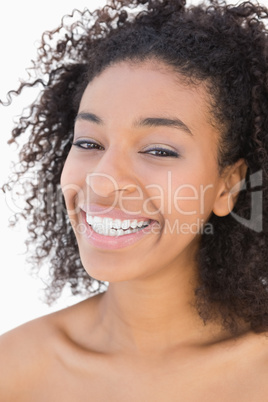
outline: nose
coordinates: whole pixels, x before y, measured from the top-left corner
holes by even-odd
[[[109,197],[113,196],[119,192],[123,192],[126,194],[135,192],[137,189],[137,182],[134,178],[133,168],[129,158],[127,157],[126,152],[120,151],[118,149],[112,148],[106,150],[98,161],[93,171],[87,174],[86,183],[97,196],[102,197]]]

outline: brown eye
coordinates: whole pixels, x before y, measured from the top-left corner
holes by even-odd
[[[72,145],[77,147],[80,148],[87,150],[92,150],[90,149],[99,150],[103,150],[104,148],[99,144],[91,141],[85,140],[77,140],[79,141],[75,141]]]
[[[174,157],[178,158],[179,156],[180,155],[176,152],[168,149],[160,148],[155,148],[144,151],[143,153],[148,153],[155,156],[162,157]]]

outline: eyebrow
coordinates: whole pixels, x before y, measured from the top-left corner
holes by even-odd
[[[101,118],[100,118],[96,115],[92,113],[84,112],[82,112],[78,114],[75,119],[75,123],[78,120],[84,120],[95,123],[99,124],[103,124],[104,123]]]
[[[177,128],[182,130],[188,134],[193,135],[191,131],[188,126],[179,119],[177,118],[163,118],[151,117],[153,118],[148,118],[142,119],[136,122],[134,126],[154,127],[162,127],[160,126],[168,127],[172,127]]]
[[[134,124],[135,127],[173,127],[184,131],[184,132],[193,136],[192,132],[189,128],[184,122],[177,118],[170,118],[154,117],[150,117],[148,118],[144,118],[136,121]],[[95,123],[100,125],[104,125],[104,121],[99,117],[93,113],[85,112],[81,112],[76,116],[75,121],[80,120],[84,120]]]

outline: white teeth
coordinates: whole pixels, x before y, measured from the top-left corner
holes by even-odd
[[[109,218],[104,218],[102,222],[105,227],[111,229],[113,225],[113,219]]]
[[[134,220],[130,225],[131,228],[135,229],[137,226],[137,220]]]
[[[149,220],[143,221],[138,222],[137,219],[131,220],[123,220],[117,219],[113,220],[112,218],[104,217],[104,218],[97,216],[92,216],[87,213],[86,218],[87,222],[92,228],[96,233],[108,236],[120,236],[136,232],[140,230],[143,226],[147,226],[150,222]]]
[[[93,222],[92,228],[96,233],[100,234],[104,234],[103,227],[101,225],[95,224]]]
[[[102,221],[104,220],[100,217],[96,216],[93,218],[93,223],[95,224],[104,222]]]
[[[124,232],[125,234],[129,234],[137,231],[138,230],[133,230],[129,229]]]
[[[130,226],[130,220],[124,220],[122,223],[121,227],[123,228],[121,229],[128,229]]]
[[[107,232],[109,232],[108,235],[113,236],[116,236],[117,234],[117,230],[113,229],[111,229]],[[105,234],[107,235],[108,234],[104,233]]]
[[[87,223],[90,225],[92,225],[94,220],[93,221],[93,217],[89,215],[87,215]]]
[[[113,228],[118,229],[122,228],[121,227],[121,221],[118,219],[117,219],[113,221],[113,226],[112,224]]]

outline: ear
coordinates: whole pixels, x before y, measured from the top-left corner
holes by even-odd
[[[219,187],[219,190],[216,197],[213,210],[214,214],[218,216],[225,216],[229,214],[233,209],[238,197],[239,193],[243,186],[246,175],[247,169],[247,165],[244,159],[239,159],[235,164],[227,167],[224,171],[222,175],[222,180]]]

